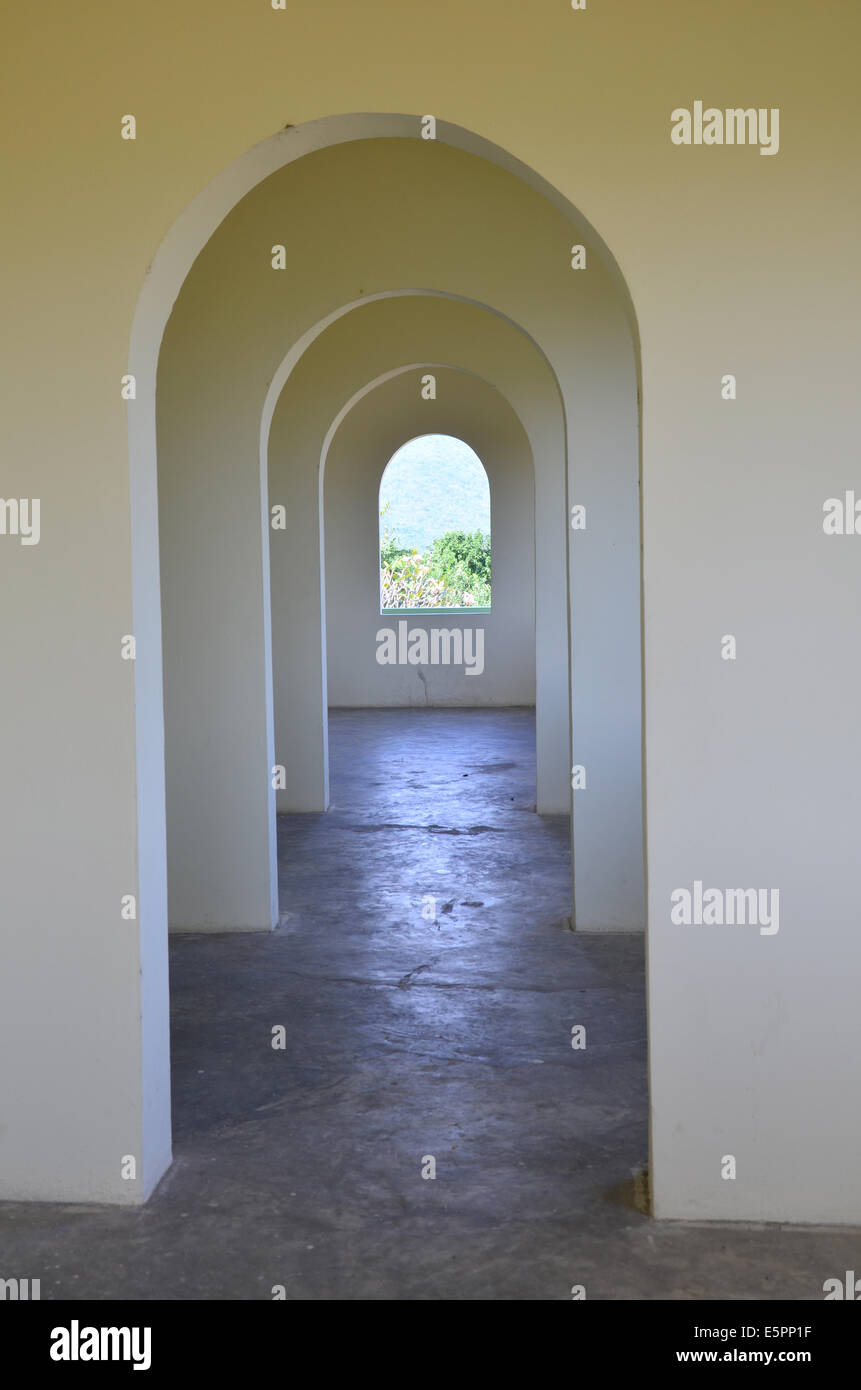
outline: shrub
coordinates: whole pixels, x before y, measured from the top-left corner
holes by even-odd
[[[456,603],[465,606],[490,607],[491,557],[490,536],[478,531],[471,534],[460,531],[451,531],[434,541],[428,553],[427,560],[432,574],[457,596]]]
[[[424,557],[414,551],[399,553],[390,563],[381,565],[381,607],[385,609],[392,608],[428,608],[453,606],[455,600],[445,585],[431,574]]]
[[[489,607],[491,602],[491,564],[490,537],[479,531],[471,534],[452,530],[434,541],[426,554],[399,545],[397,538],[385,526],[380,546],[381,582],[381,608]],[[388,509],[388,503],[380,512],[381,518]]]

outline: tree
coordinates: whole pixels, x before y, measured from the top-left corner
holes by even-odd
[[[491,562],[491,547],[490,536],[478,531],[470,534],[462,531],[451,531],[434,541],[428,553],[427,560],[431,573],[459,596],[458,603],[464,606],[490,607]]]

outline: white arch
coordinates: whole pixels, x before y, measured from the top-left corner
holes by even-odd
[[[331,706],[423,704],[536,704],[534,547],[535,472],[530,437],[510,397],[475,373],[451,367],[431,367],[438,381],[437,397],[430,402],[420,396],[420,373],[398,375],[364,398],[343,422],[332,443],[326,467],[325,492],[326,584],[334,586],[327,607],[326,630]],[[484,631],[486,663],[482,682],[463,681],[456,672],[387,672],[374,658],[379,645],[379,629],[393,622],[392,614],[380,616],[378,567],[379,519],[376,500],[389,460],[413,440],[425,434],[453,436],[466,442],[482,462],[475,472],[485,471],[494,506],[495,565],[493,606],[479,617],[467,609],[446,612],[443,625],[460,629],[477,623]],[[279,738],[289,728],[290,710],[277,692]],[[440,618],[426,609],[409,620],[425,630]],[[558,675],[567,677],[567,653],[564,643],[556,645]],[[567,751],[568,721],[556,763],[564,770]],[[283,625],[278,626],[280,641],[291,640]],[[337,353],[332,353],[333,370],[338,371]],[[277,438],[287,437],[283,421]],[[567,714],[564,694],[559,706]],[[292,648],[305,653],[308,644]],[[301,451],[294,461],[302,468]]]
[[[163,872],[165,853],[161,651],[158,567],[155,388],[160,343],[175,300],[199,252],[238,202],[272,173],[313,152],[341,144],[387,138],[417,140],[422,128],[419,115],[359,113],[329,117],[276,133],[243,154],[215,178],[180,215],[159,248],[142,287],[131,330],[129,368],[138,385],[136,408],[129,412],[130,487],[132,522],[132,581],[135,629],[148,662],[138,662],[135,672],[138,826],[142,878],[158,885],[159,916],[166,897]],[[577,234],[607,267],[636,344],[638,333],[630,295],[616,260],[586,218],[543,177],[483,137],[447,122],[437,121],[437,141],[497,165],[534,190],[577,226]],[[303,336],[281,365],[285,377],[314,336],[352,306],[342,306]],[[270,385],[261,415],[261,439],[267,433],[271,406],[280,385],[276,375]],[[262,586],[268,592],[268,523],[262,510]],[[270,752],[274,749],[270,695],[266,717],[266,743]],[[275,873],[271,873],[270,916],[277,919]],[[275,860],[274,821],[272,817],[270,857]],[[141,891],[153,910],[155,893]],[[266,675],[271,692],[271,654]]]
[[[350,395],[335,413],[322,441],[316,494],[318,511],[317,526],[320,584],[319,631],[320,689],[319,703],[323,714],[312,741],[302,738],[303,751],[318,746],[319,766],[313,776],[319,780],[319,806],[328,806],[328,744],[325,715],[327,699],[326,580],[324,498],[326,472],[329,453],[338,432],[358,405],[390,381],[420,371],[448,371],[471,379],[497,393],[520,425],[528,441],[532,463],[531,486],[535,487],[535,439],[505,387],[487,375],[463,366],[457,361],[423,359],[405,363],[377,374]],[[552,786],[554,771],[568,764],[571,741],[570,712],[570,692],[567,662],[553,659],[552,643],[542,640],[540,659],[536,639],[536,684],[539,691],[537,737],[539,802],[552,809],[560,791]],[[283,737],[285,722],[285,698],[283,692],[275,691],[274,696]],[[285,798],[279,798],[283,803],[280,809],[309,809],[304,805],[297,807]],[[565,470],[560,459],[558,486],[565,489]],[[280,646],[284,643],[283,620],[277,623]],[[560,430],[564,431],[564,414],[560,398]],[[544,629],[544,613],[538,619],[539,633]],[[291,725],[297,716],[294,706],[290,704]],[[565,604],[565,590],[559,590],[559,603]],[[304,563],[312,564],[309,554]]]
[[[571,613],[566,575],[557,575],[543,547],[536,546],[536,581],[545,599],[537,615],[535,658],[537,698],[536,750],[537,754],[537,804],[543,813],[565,813],[570,796],[564,769],[570,768],[572,739],[570,666],[566,661],[563,673],[559,664],[559,643],[552,637],[552,613],[556,595],[565,615],[565,654],[571,651]],[[289,350],[275,372],[267,393],[261,425],[261,478],[266,511],[271,428],[277,404],[293,372],[321,334],[354,311],[383,300],[421,296],[467,305],[497,318],[524,340],[545,370],[559,413],[562,441],[550,484],[566,514],[568,505],[567,448],[567,420],[564,397],[552,362],[532,334],[514,319],[489,303],[469,296],[425,289],[373,293],[343,306],[315,324]],[[323,504],[326,463],[331,444],[345,418],[368,394],[404,372],[443,368],[470,376],[497,391],[520,422],[530,442],[534,468],[538,470],[542,459],[532,432],[523,419],[507,387],[488,374],[465,367],[459,360],[423,358],[375,375],[344,402],[331,421],[321,445],[317,524],[319,537],[320,597],[321,705],[327,707],[327,644],[325,636],[325,532]],[[319,806],[328,806],[328,743],[324,719],[309,747],[319,748]],[[280,809],[309,809],[303,801],[300,808],[280,796]],[[302,776],[303,797],[307,796],[306,776]]]
[[[131,328],[128,369],[138,383],[135,403],[129,410],[129,443],[133,606],[139,658],[135,664],[136,764],[139,914],[141,926],[144,1094],[148,1096],[147,1074],[150,1061],[161,1076],[167,1039],[166,988],[166,869],[161,636],[156,449],[156,382],[160,348],[168,318],[195,259],[222,221],[248,192],[277,170],[314,151],[339,144],[383,138],[416,138],[421,124],[418,116],[361,114],[330,117],[273,135],[238,158],[190,203],[165,236],[144,281]],[[482,137],[445,122],[437,122],[439,141],[493,163],[527,184],[578,226],[578,239],[586,241],[608,269],[628,318],[636,346],[638,336],[630,296],[615,260],[584,217],[543,178]],[[286,377],[313,338],[330,322],[373,297],[367,296],[335,311],[296,343],[282,365]],[[272,410],[281,386],[274,377],[261,408],[260,449],[262,470]],[[169,1120],[163,1099],[156,1098],[149,1107],[167,1142],[156,1140],[153,1149],[165,1149],[169,1141]],[[261,509],[263,588],[268,600],[268,520],[265,506]],[[271,695],[266,716],[268,746],[273,747]],[[275,874],[270,885],[273,921],[278,910]],[[439,290],[396,290],[392,294],[441,294]],[[275,864],[273,815],[270,836],[271,862]],[[531,339],[549,366],[547,354]],[[268,659],[271,691],[271,640]]]
[[[333,440],[341,424],[360,401],[383,384],[401,375],[421,370],[430,369],[452,370],[466,376],[470,376],[499,391],[503,397],[507,398],[499,386],[481,373],[463,367],[456,363],[430,360],[409,363],[387,371],[376,376],[352,395],[336,414],[325,436],[321,452],[321,481],[324,476],[326,460]],[[421,434],[413,437],[420,438]]]
[[[282,167],[317,150],[344,143],[381,138],[418,138],[421,116],[398,113],[355,113],[328,116],[277,132],[247,150],[222,171],[185,208],[167,232],[147,272],[136,307],[130,335],[129,372],[145,371],[149,354],[155,349],[156,358],[165,326],[174,303],[197,255],[230,211],[251,189]],[[584,230],[616,283],[626,305],[637,343],[640,335],[628,285],[616,259],[587,217],[547,180],[499,146],[472,131],[441,119],[436,122],[437,141],[479,156],[516,175]]]

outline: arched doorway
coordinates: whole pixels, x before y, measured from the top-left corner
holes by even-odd
[[[155,554],[155,375],[160,345],[158,442],[163,565],[168,834],[175,926],[207,930],[266,929],[277,919],[274,871],[274,757],[268,591],[269,503],[249,440],[260,436],[259,409],[283,351],[285,303],[277,305],[280,322],[256,335],[257,361],[237,360],[214,329],[241,305],[251,315],[272,293],[279,268],[268,252],[244,282],[232,238],[254,238],[255,216],[271,229],[279,171],[295,171],[297,217],[290,242],[304,275],[284,282],[300,295],[289,313],[295,362],[328,317],[347,306],[355,268],[342,275],[335,241],[325,240],[310,210],[333,175],[375,191],[377,216],[386,192],[378,171],[394,159],[399,177],[438,197],[441,183],[462,200],[481,171],[488,224],[512,232],[511,253],[487,256],[487,242],[456,262],[436,234],[433,254],[391,224],[393,209],[384,210],[392,238],[382,248],[354,224],[353,243],[364,258],[362,280],[405,294],[424,264],[430,288],[487,303],[536,339],[557,376],[564,405],[568,445],[566,484],[592,524],[584,542],[569,547],[568,504],[545,539],[546,551],[563,574],[570,565],[567,606],[578,637],[573,672],[574,760],[592,773],[587,807],[573,800],[579,927],[616,930],[642,921],[641,795],[639,741],[639,639],[637,360],[629,305],[615,265],[587,223],[535,176],[469,133],[439,124],[432,184],[401,136],[419,133],[418,117],[356,117],[320,122],[266,141],[206,191],[165,240],[142,295],[133,331],[130,370],[137,375],[142,409],[130,417],[134,510],[136,626],[155,643],[158,630]],[[140,782],[141,908],[156,941],[164,930],[158,758],[158,661],[138,665],[138,754],[148,770]],[[515,245],[524,228],[537,226],[567,267],[556,293],[539,255],[525,271]],[[191,354],[182,329],[189,309],[205,337]],[[249,407],[227,418],[222,409],[225,370],[235,400]],[[569,255],[572,224],[586,254],[576,265]],[[216,280],[227,293],[217,308],[208,291]],[[181,284],[181,292],[163,344],[160,335]],[[149,975],[154,1007],[160,982],[158,968]],[[321,276],[312,285],[307,274],[312,254]],[[568,612],[561,638],[568,650]],[[608,648],[608,625],[618,640]]]

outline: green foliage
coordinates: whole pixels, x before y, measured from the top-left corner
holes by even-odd
[[[380,550],[381,568],[392,568],[398,560],[417,552],[399,546],[397,537],[389,534],[387,528],[382,537]]]
[[[385,527],[381,543],[381,591],[383,608],[489,607],[491,603],[491,564],[490,537],[479,531],[470,534],[462,531],[452,531],[435,540],[424,555],[399,546],[396,538]]]
[[[454,601],[446,587],[438,578],[432,576],[424,558],[415,551],[401,553],[388,563],[381,563],[381,605],[382,609],[399,608],[432,608],[453,606]]]
[[[491,560],[491,547],[490,536],[478,531],[471,533],[452,531],[434,541],[428,553],[428,563],[432,574],[458,595],[458,605],[485,607],[490,606]]]
[[[470,534],[462,531],[450,531],[432,543],[429,553],[429,562],[434,570],[442,575],[450,572],[459,571],[479,583],[489,584],[491,575],[490,536],[478,531]]]

